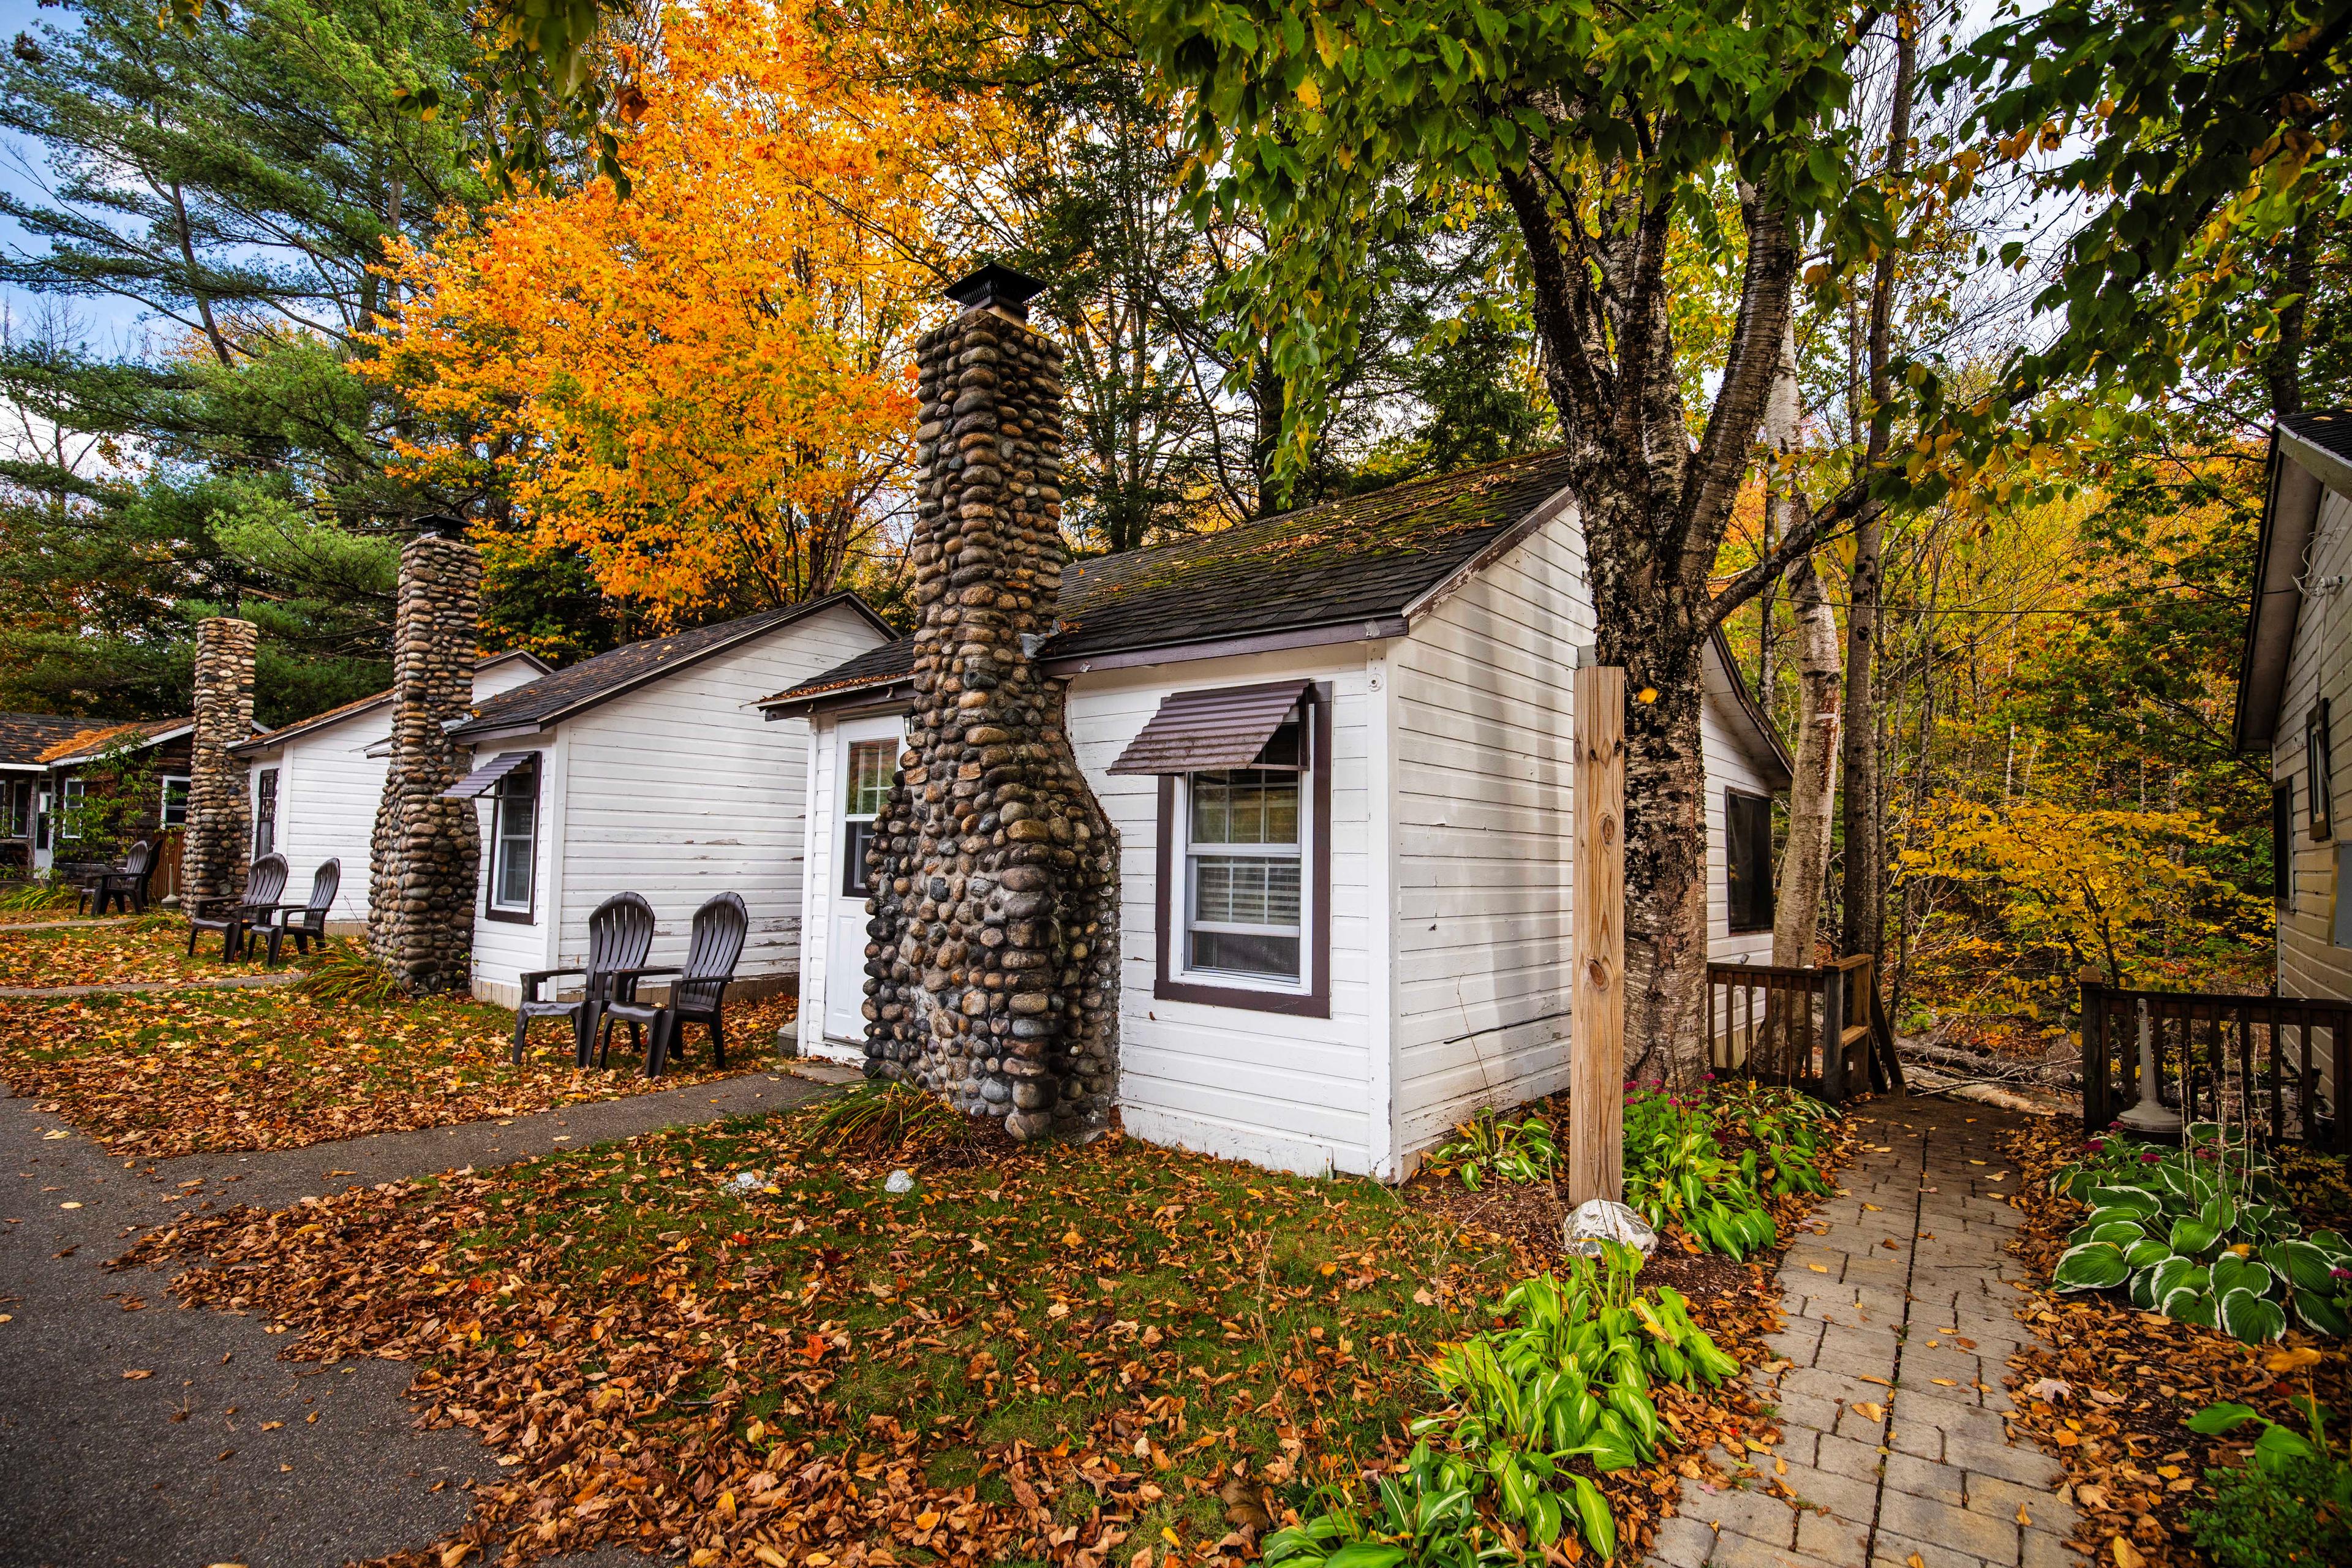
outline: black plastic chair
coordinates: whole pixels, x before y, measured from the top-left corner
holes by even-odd
[[[307,954],[313,939],[325,948],[327,919],[339,891],[341,873],[340,858],[331,858],[316,870],[308,900],[303,905],[281,904],[268,927],[266,963],[272,967],[278,962],[283,939],[292,937],[298,954]]]
[[[600,904],[589,917],[589,952],[586,966],[523,973],[512,1056],[515,1066],[522,1065],[528,1023],[537,1017],[568,1016],[574,1027],[575,1066],[586,1068],[602,1011],[612,1004],[635,1002],[635,973],[644,963],[654,935],[655,919],[651,907],[640,895],[631,892],[615,895]],[[551,980],[569,975],[583,976],[582,995],[571,1001],[542,1000],[539,987]]]
[[[258,858],[249,867],[245,891],[239,895],[213,895],[194,900],[189,903],[190,931],[187,952],[193,958],[200,931],[222,931],[224,963],[242,954],[251,931],[266,923],[278,908],[289,871],[284,857],[274,853]]]
[[[613,1024],[623,1021],[631,1026],[633,1048],[642,1046],[645,1076],[658,1078],[678,1041],[683,1022],[702,1022],[709,1026],[715,1066],[725,1067],[723,1002],[747,940],[749,918],[743,900],[731,891],[715,896],[698,910],[692,923],[688,958],[684,965],[635,970],[631,981],[661,974],[677,975],[667,1001],[659,1006],[632,1000],[614,1003],[604,1009],[603,1039],[596,1060],[601,1068],[608,1052]]]
[[[83,889],[82,897],[93,915],[105,915],[110,901],[116,902],[124,913],[144,912],[148,907],[150,885],[155,860],[153,846],[143,839],[133,845],[121,866],[100,870],[89,886]]]

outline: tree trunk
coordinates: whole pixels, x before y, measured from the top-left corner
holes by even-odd
[[[2278,328],[2274,348],[2265,361],[2263,374],[2270,390],[2273,416],[2301,413],[2303,405],[2299,370],[2307,328],[2309,297],[2313,285],[2313,232],[2318,220],[2308,212],[2298,224],[2288,244],[2283,272],[2273,290],[2273,300],[2284,299],[2287,301],[2277,310]]]
[[[1877,511],[1865,511],[1854,533],[1855,553],[1850,579],[1844,725],[1843,854],[1842,947],[1847,954],[1884,952],[1884,844],[1881,815],[1880,739],[1874,685],[1882,567],[1882,526]],[[1892,247],[1879,257],[1871,294],[1867,346],[1871,400],[1867,463],[1874,468],[1888,442],[1892,308],[1895,284],[1895,251]],[[1896,65],[1886,146],[1885,167],[1889,187],[1898,184],[1906,167],[1916,54],[1914,16],[1906,9],[1896,17]]]
[[[1625,634],[1612,642],[1605,631],[1601,658],[1627,669],[1625,916],[1627,1078],[1683,1079],[1704,1070],[1698,1025],[1705,993],[1707,900],[1700,641],[1681,643],[1654,618],[1641,642]]]
[[[1810,556],[1799,559],[1787,574],[1796,627],[1793,641],[1799,672],[1801,696],[1795,773],[1789,809],[1789,830],[1779,879],[1771,962],[1775,966],[1801,966],[1811,963],[1831,846],[1831,822],[1838,761],[1840,671],[1837,626]]]

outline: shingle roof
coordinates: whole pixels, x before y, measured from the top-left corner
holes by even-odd
[[[1549,451],[1326,503],[1160,547],[1076,562],[1064,573],[1056,634],[1039,650],[1046,658],[1062,659],[1241,638],[1393,617],[1465,566],[1566,486],[1567,455]],[[912,640],[901,638],[766,700],[770,706],[907,679],[911,673]]]
[[[838,605],[851,606],[887,636],[890,628],[852,593],[838,593],[822,598],[669,636],[629,644],[490,698],[476,708],[474,717],[452,728],[451,735],[461,740],[486,733],[544,725],[605,701],[646,682],[665,677],[726,648]]]
[[[388,689],[259,734],[230,747],[233,753],[247,754],[268,748],[389,702],[394,694]],[[546,673],[550,668],[535,656],[518,649],[479,658],[476,664],[477,674],[506,660],[519,658],[530,660]]]
[[[38,764],[43,752],[57,743],[91,729],[93,721],[84,717],[41,714],[0,713],[0,764],[31,766]]]
[[[2329,409],[2281,416],[2277,422],[2305,440],[2347,460],[2352,460],[2352,410]]]
[[[184,717],[149,721],[80,721],[79,731],[56,742],[39,753],[38,762],[53,764],[92,756],[114,748],[141,749],[193,726],[194,719]]]

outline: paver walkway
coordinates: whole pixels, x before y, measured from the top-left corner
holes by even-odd
[[[0,1564],[7,1568],[145,1568],[231,1563],[259,1568],[317,1568],[423,1544],[462,1525],[472,1506],[465,1488],[495,1471],[494,1457],[471,1431],[415,1431],[408,1365],[370,1359],[312,1364],[280,1361],[265,1317],[175,1307],[162,1272],[104,1270],[140,1231],[200,1207],[247,1203],[271,1209],[345,1186],[513,1161],[654,1130],[788,1106],[827,1091],[823,1080],[766,1071],[495,1122],[380,1135],[278,1152],[194,1155],[156,1163],[116,1161],[30,1100],[0,1094]],[[567,1562],[566,1568],[609,1568],[646,1559],[615,1549]]]
[[[1865,1150],[1786,1253],[1780,1271],[1786,1327],[1769,1342],[1780,1360],[1754,1373],[1784,1435],[1779,1448],[1755,1457],[1741,1487],[1720,1489],[1686,1480],[1676,1516],[1662,1525],[1651,1561],[1675,1568],[2080,1568],[2065,1543],[2076,1516],[2054,1496],[2061,1467],[2029,1442],[2011,1444],[2005,1429],[2007,1363],[2032,1331],[2013,1312],[2025,1275],[2004,1247],[2019,1219],[2005,1199],[2019,1179],[1999,1152],[1996,1135],[2019,1119],[1990,1106],[1895,1098],[1854,1113]]]

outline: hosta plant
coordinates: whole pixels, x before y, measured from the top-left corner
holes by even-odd
[[[1273,1533],[1264,1542],[1261,1560],[1271,1568],[1486,1568],[1518,1561],[1518,1554],[1478,1514],[1474,1500],[1480,1479],[1459,1455],[1439,1456],[1423,1441],[1415,1445],[1402,1472],[1381,1479],[1371,1501],[1360,1506],[1349,1491],[1333,1489],[1321,1494],[1321,1506],[1299,1524]]]
[[[1758,1189],[1762,1168],[1754,1148],[1736,1161],[1726,1154],[1715,1134],[1716,1117],[1702,1106],[1658,1092],[1629,1095],[1623,1113],[1624,1200],[1661,1231],[1672,1223],[1703,1247],[1739,1259],[1777,1242],[1777,1227]]]
[[[2333,1336],[2352,1329],[2352,1247],[2332,1230],[2303,1234],[2263,1155],[2244,1140],[2231,1140],[2214,1124],[2193,1124],[2178,1150],[2137,1149],[2117,1140],[2096,1141],[2081,1161],[2055,1179],[2053,1186],[2089,1209],[2053,1270],[2052,1286],[2062,1292],[2125,1288],[2136,1306],[2252,1342],[2278,1339],[2292,1321]]]
[[[1629,1248],[1604,1242],[1602,1265],[1571,1257],[1566,1284],[1549,1274],[1520,1281],[1502,1300],[1507,1323],[1444,1348],[1433,1366],[1435,1383],[1454,1407],[1414,1424],[1417,1436],[1440,1437],[1482,1483],[1492,1482],[1499,1511],[1541,1547],[1553,1547],[1571,1524],[1592,1551],[1605,1559],[1615,1551],[1615,1523],[1602,1493],[1570,1463],[1581,1457],[1601,1474],[1650,1461],[1673,1436],[1657,1414],[1651,1389],[1662,1382],[1717,1384],[1739,1367],[1688,1319],[1686,1300],[1669,1287],[1643,1297],[1633,1288],[1641,1257]]]
[[[1472,1120],[1457,1126],[1455,1137],[1434,1151],[1433,1161],[1455,1168],[1465,1187],[1475,1191],[1490,1177],[1520,1184],[1550,1181],[1559,1160],[1552,1126],[1544,1117],[1531,1111],[1507,1121],[1493,1106],[1476,1111]]]

